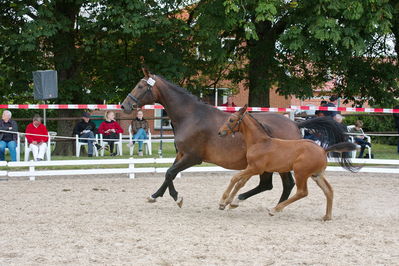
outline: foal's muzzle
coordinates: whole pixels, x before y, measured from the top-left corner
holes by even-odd
[[[218,133],[219,137],[225,137],[227,135],[227,131],[223,130],[224,131],[219,131]]]

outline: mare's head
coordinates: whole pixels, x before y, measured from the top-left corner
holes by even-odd
[[[234,135],[236,131],[237,133],[240,129],[240,125],[246,113],[247,107],[247,105],[243,107],[238,111],[230,115],[227,120],[220,128],[218,134],[220,137],[224,137],[230,134]]]
[[[138,82],[131,92],[130,92],[122,103],[121,106],[124,112],[129,114],[133,111],[142,107],[147,104],[154,104],[156,101],[155,95],[153,89],[156,85],[155,75],[153,75],[145,68],[143,68],[144,77]]]

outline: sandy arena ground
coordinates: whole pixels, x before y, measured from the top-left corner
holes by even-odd
[[[282,190],[280,179],[275,175],[273,190],[254,197],[243,203],[238,209],[221,211],[217,209],[219,198],[231,175],[221,174],[186,175],[174,184],[184,198],[183,208],[179,209],[167,193],[155,204],[146,203],[145,198],[157,189],[162,180],[159,176],[146,177],[142,176],[133,180],[119,177],[70,177],[42,179],[32,182],[20,179],[0,182],[0,265],[90,265],[94,264],[109,265],[297,265],[301,264],[332,265],[399,265],[399,176],[380,174],[329,173],[328,177],[335,190],[335,199],[333,211],[333,221],[323,223],[320,218],[324,215],[325,205],[324,193],[309,179],[309,196],[290,206],[282,213],[274,217],[268,215],[266,209],[276,204]],[[256,176],[245,188],[251,188],[259,181]]]

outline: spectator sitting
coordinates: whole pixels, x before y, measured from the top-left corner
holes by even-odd
[[[33,120],[33,122],[27,125],[25,132],[27,133],[26,138],[29,144],[29,147],[31,150],[35,161],[39,161],[43,160],[47,149],[48,133],[47,129],[45,125],[41,123],[41,117],[38,115],[34,115]],[[42,136],[35,136],[37,135],[44,135]],[[30,134],[36,134],[34,135],[28,135]]]
[[[396,127],[399,135],[399,113],[393,113],[394,118],[395,122],[395,125]],[[399,139],[398,137],[397,147],[397,151],[399,154]],[[393,108],[394,109],[399,109],[399,105],[398,105]]]
[[[361,134],[363,135],[356,135],[354,136],[354,140],[356,144],[360,145],[361,149],[358,158],[363,158],[363,154],[365,149],[367,146],[371,147],[371,143],[367,142],[366,140],[362,129],[363,123],[361,120],[357,120],[355,123],[355,127],[351,128],[349,133]]]
[[[221,106],[230,107],[236,107],[235,103],[233,101],[233,96],[228,96],[227,98],[227,102],[221,105]],[[235,113],[236,111],[234,110],[230,110],[232,111],[224,111],[230,113]]]
[[[331,101],[325,104],[323,104],[320,106],[327,107],[336,107],[337,105],[338,97],[336,95],[332,95],[329,100]],[[337,111],[321,111],[321,112],[324,116],[328,116],[333,117],[340,113]]]
[[[143,117],[143,112],[138,110],[136,119],[132,121],[131,125],[132,125],[133,140],[134,139],[147,139],[148,127],[148,122]],[[139,156],[143,156],[142,145],[143,147],[143,141],[138,141],[139,145],[139,149],[138,154]]]
[[[115,120],[115,113],[112,111],[107,111],[104,116],[105,120],[105,121],[101,123],[98,129],[99,133],[104,135],[104,138],[108,140],[105,141],[108,142],[110,147],[110,155],[112,156],[116,156],[117,152],[113,152],[114,148],[114,144],[115,140],[119,138],[119,133],[123,133],[123,129],[120,126]]]
[[[344,132],[348,132],[347,127],[343,122],[344,118],[342,115],[338,114],[336,114],[333,118],[339,125]]]
[[[98,144],[96,143],[95,139],[95,135],[97,130],[95,124],[90,119],[90,114],[86,112],[85,111],[82,115],[82,120],[76,124],[76,125],[73,131],[73,135],[78,135],[80,139],[79,138],[79,142],[88,143],[88,157],[92,157],[93,155],[93,145],[96,146],[97,150],[99,151],[103,148]]]
[[[0,132],[0,160],[3,161],[5,160],[5,149],[8,148],[10,152],[11,160],[12,161],[16,161],[17,159],[17,151],[16,153],[17,141],[18,137],[16,133]],[[14,132],[18,132],[18,128],[17,123],[13,120],[11,120],[12,114],[9,110],[5,110],[2,114],[2,118],[0,121],[0,130]]]

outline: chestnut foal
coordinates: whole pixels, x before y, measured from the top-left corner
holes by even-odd
[[[325,169],[327,165],[327,152],[347,152],[355,150],[356,146],[352,143],[344,142],[336,144],[324,149],[311,140],[284,140],[270,137],[270,129],[264,127],[254,118],[250,114],[246,112],[247,105],[235,113],[231,115],[225,123],[219,130],[219,136],[223,137],[237,132],[241,132],[245,140],[247,147],[247,168],[233,176],[220,201],[219,208],[224,209],[228,204],[232,209],[238,206],[239,199],[233,200],[238,192],[252,176],[266,172],[288,172],[293,170],[296,182],[297,190],[296,194],[279,204],[268,213],[272,215],[283,210],[288,205],[308,195],[307,180],[310,176],[323,191],[327,199],[327,204],[326,213],[322,220],[330,220],[332,217],[333,189],[326,179],[325,174]],[[346,158],[342,158],[340,164],[352,172],[354,168],[347,168],[351,165]]]

